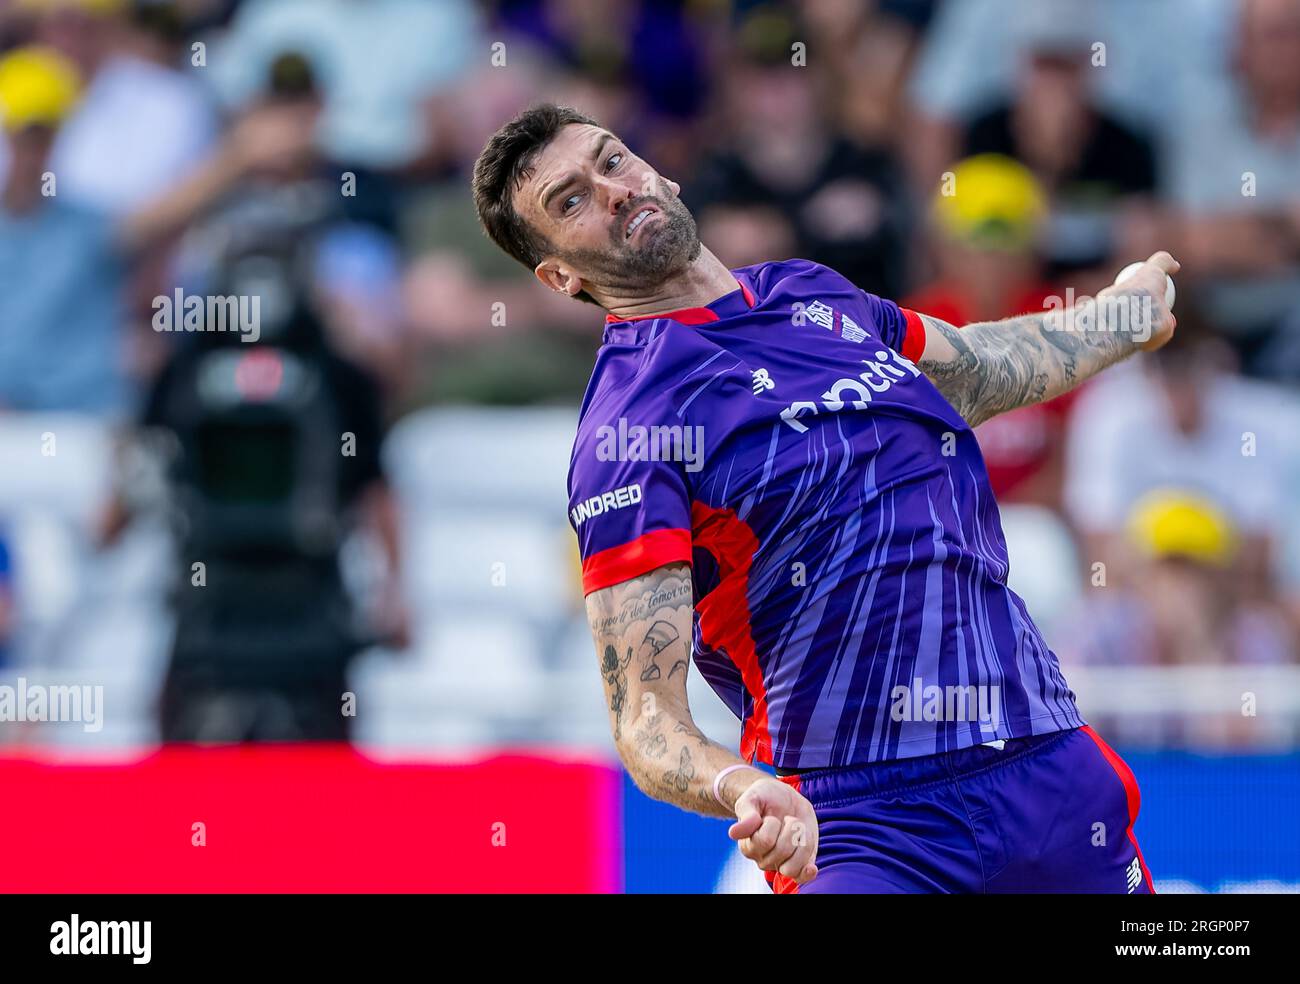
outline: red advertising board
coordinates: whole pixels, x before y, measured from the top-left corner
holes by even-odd
[[[108,764],[67,763],[12,749],[0,756],[0,784],[6,804],[0,810],[0,841],[7,845],[0,871],[0,892],[615,892],[622,889],[618,772],[606,765],[530,754],[503,754],[471,762],[375,762],[346,746],[321,745],[212,747],[168,746],[133,761]]]

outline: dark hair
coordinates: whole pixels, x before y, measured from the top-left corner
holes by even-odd
[[[265,89],[265,93],[274,99],[293,100],[318,96],[318,90],[314,72],[310,61],[301,53],[294,51],[285,51],[276,56],[269,67]]]
[[[491,137],[475,162],[472,180],[473,197],[479,220],[489,238],[508,254],[530,269],[534,269],[550,247],[546,239],[528,226],[513,206],[513,192],[532,171],[537,154],[568,124],[600,126],[598,122],[571,108],[547,103],[535,106],[521,113],[503,126]],[[574,296],[589,303],[597,303],[588,293],[581,291]]]

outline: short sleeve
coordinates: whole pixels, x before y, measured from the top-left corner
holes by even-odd
[[[864,302],[882,340],[891,348],[910,361],[916,363],[924,353],[926,336],[923,322],[916,312],[902,307],[891,301],[861,290]]]
[[[686,429],[642,428],[620,420],[617,424],[579,430],[569,476],[569,520],[577,535],[583,570],[583,595],[636,577],[669,563],[691,561],[691,508],[686,476],[692,450]]]

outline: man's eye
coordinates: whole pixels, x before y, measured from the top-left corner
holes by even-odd
[[[610,156],[606,163],[606,171],[608,172],[619,165],[618,164],[621,160],[623,155],[620,153],[615,153]]]
[[[576,194],[570,196],[563,201],[561,207],[562,213],[567,213],[573,206],[575,208],[580,196]]]

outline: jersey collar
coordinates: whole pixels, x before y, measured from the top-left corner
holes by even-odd
[[[674,311],[631,318],[619,318],[611,314],[606,315],[606,327],[610,326],[657,320],[668,320],[684,325],[700,325],[713,322],[742,313],[755,305],[754,295],[744,282],[737,278],[738,288],[724,295],[706,306],[687,308]]]

